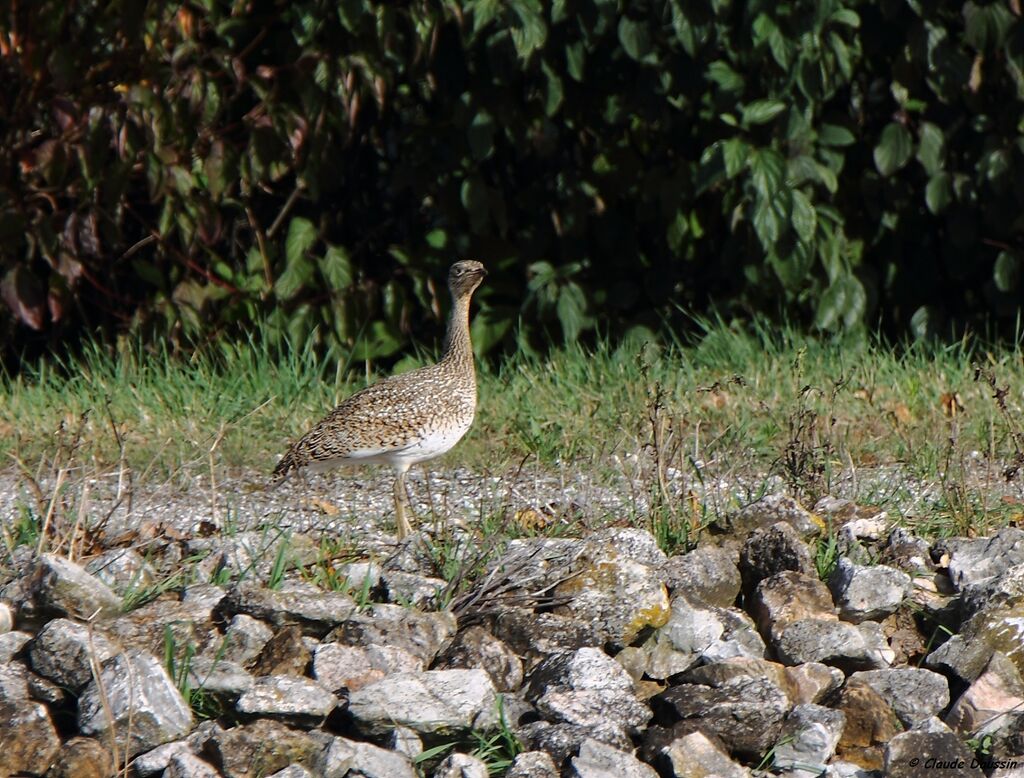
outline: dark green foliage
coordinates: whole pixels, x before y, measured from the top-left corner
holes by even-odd
[[[660,1],[424,0],[408,3],[336,0],[36,1],[12,4],[0,19],[0,290],[10,312],[0,327],[9,355],[83,331],[107,336],[131,329],[176,342],[236,333],[260,317],[273,337],[299,346],[309,340],[339,361],[391,358],[411,340],[437,334],[447,300],[437,282],[454,257],[480,257],[493,273],[480,294],[476,333],[481,350],[494,349],[522,320],[526,339],[547,329],[571,341],[598,325],[612,332],[659,327],[685,309],[763,310],[829,331],[871,324],[921,334],[994,318],[1012,320],[1020,301],[1024,184],[1024,31],[1017,0],[953,4],[920,0]]]

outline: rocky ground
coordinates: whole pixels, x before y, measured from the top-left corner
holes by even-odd
[[[524,537],[498,544],[457,528],[421,532],[398,545],[372,524],[347,521],[325,499],[301,512],[265,507],[254,517],[241,483],[211,485],[210,496],[233,495],[202,518],[150,515],[132,522],[113,516],[100,542],[38,554],[33,543],[18,545],[0,574],[0,776],[153,776],[447,778],[484,776],[610,778],[725,776],[1024,775],[1024,530],[1005,528],[988,537],[927,542],[874,510],[831,497],[808,510],[783,495],[768,496],[726,515],[688,553],[667,557],[649,532],[629,526],[574,526],[567,520],[561,537]],[[470,500],[445,495],[446,515],[466,511],[478,519],[506,499],[507,485],[473,477]],[[572,503],[590,500],[618,511],[614,495],[587,486],[536,519],[564,520]],[[336,522],[345,542],[324,547],[323,522]],[[536,501],[566,485],[546,482],[526,497]],[[117,503],[108,483],[94,486],[94,499]],[[826,527],[838,528],[834,543],[824,541]],[[287,532],[267,530],[287,516]]]

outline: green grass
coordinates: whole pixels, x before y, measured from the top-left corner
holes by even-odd
[[[857,499],[910,515],[937,535],[985,529],[1021,512],[1005,498],[1002,468],[1014,460],[1024,365],[1017,349],[991,350],[969,339],[951,345],[919,344],[897,349],[877,345],[869,338],[813,339],[760,323],[745,328],[704,321],[698,336],[684,342],[570,345],[543,356],[525,353],[480,368],[480,408],[474,428],[445,461],[485,473],[506,474],[523,465],[559,472],[576,471],[632,485],[639,504],[650,506],[644,519],[666,547],[687,547],[706,523],[731,505],[710,503],[705,495],[681,500],[666,487],[679,473],[695,486],[715,478],[745,482],[744,498],[753,499],[774,477],[809,502],[854,478]],[[0,448],[12,453],[12,466],[28,475],[73,462],[99,468],[130,464],[137,482],[182,474],[215,477],[245,469],[266,474],[286,445],[344,397],[377,377],[346,374],[307,351],[274,354],[254,343],[220,344],[181,357],[124,343],[114,352],[90,347],[78,365],[45,363],[14,378],[0,376]],[[868,475],[889,467],[936,487],[927,499],[917,497],[903,479],[874,480]],[[986,366],[998,386],[1010,389],[1002,409],[987,382],[975,380],[973,364]],[[22,538],[29,530],[21,526],[7,530]],[[954,394],[963,406],[950,416]]]

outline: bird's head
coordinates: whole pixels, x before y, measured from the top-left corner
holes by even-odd
[[[450,269],[448,279],[448,284],[453,297],[459,298],[472,293],[480,284],[487,273],[482,263],[472,260],[462,260],[453,264]]]

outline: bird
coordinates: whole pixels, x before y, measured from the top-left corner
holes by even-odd
[[[290,447],[273,470],[273,484],[278,485],[293,473],[307,470],[318,472],[340,466],[371,464],[387,464],[394,470],[393,492],[398,540],[411,534],[405,476],[410,467],[445,454],[462,439],[473,423],[477,404],[476,376],[469,324],[470,303],[473,294],[488,273],[481,262],[461,259],[450,267],[447,280],[452,302],[441,358],[437,363],[392,376],[357,392],[346,399]]]

